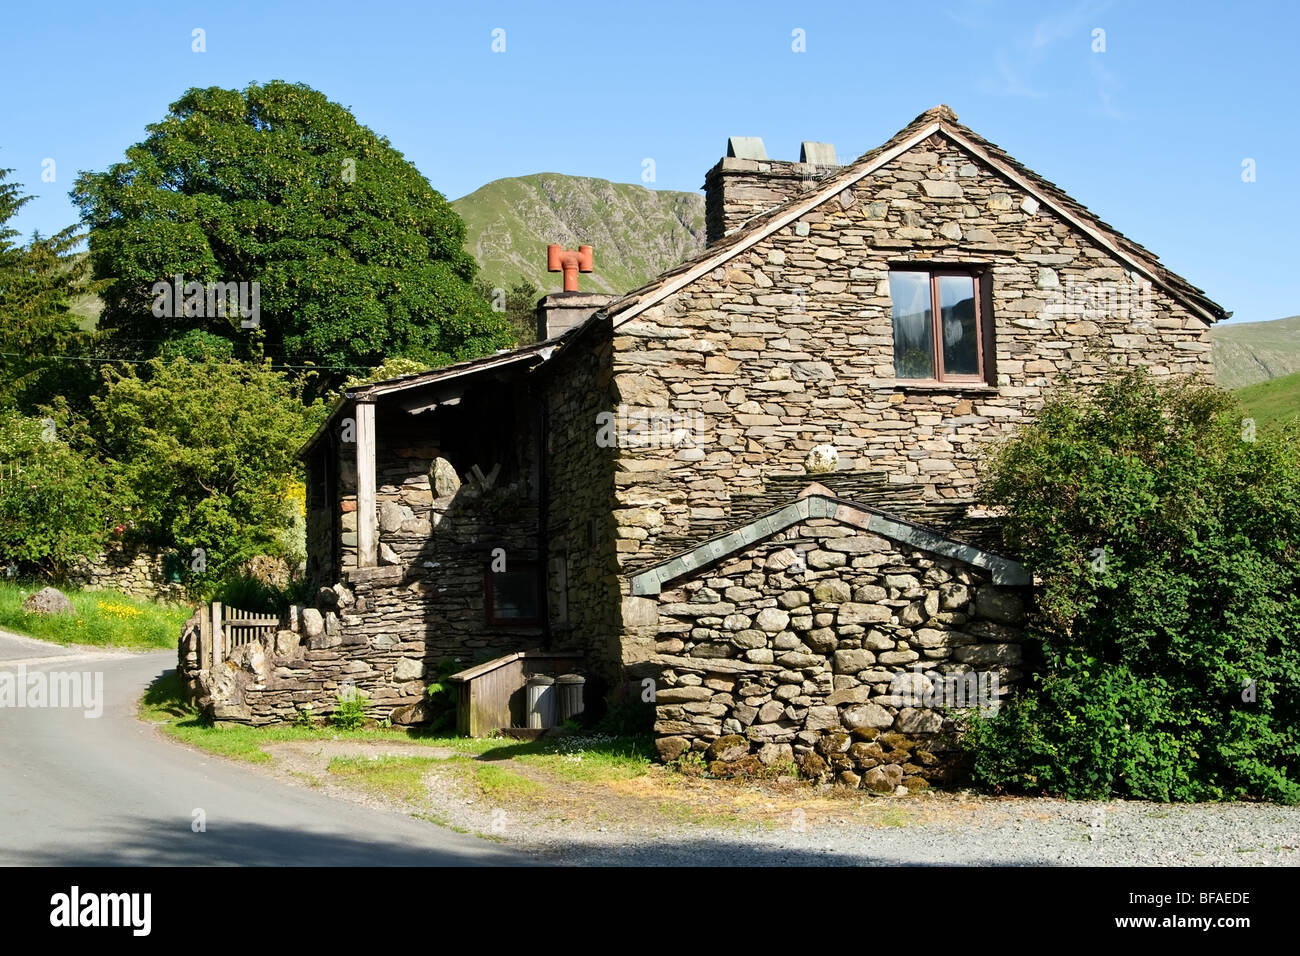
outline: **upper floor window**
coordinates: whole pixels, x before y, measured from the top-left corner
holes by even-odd
[[[888,273],[892,308],[895,375],[897,379],[936,382],[991,382],[987,363],[992,352],[988,338],[991,331],[982,288],[986,280],[981,273],[948,268],[920,269],[895,268]]]

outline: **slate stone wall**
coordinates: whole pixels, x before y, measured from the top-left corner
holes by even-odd
[[[1022,675],[1023,590],[993,586],[984,571],[827,519],[809,519],[678,583],[653,598],[631,599],[653,603],[657,612],[656,656],[641,666],[645,673],[656,673],[656,732],[661,756],[673,760],[689,749],[706,754],[714,771],[724,775],[786,763],[796,763],[808,776],[877,790],[914,789],[959,778],[962,770],[955,719],[964,705],[993,708]]]

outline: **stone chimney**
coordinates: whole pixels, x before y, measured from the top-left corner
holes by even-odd
[[[580,272],[590,273],[594,271],[594,258],[591,246],[580,246],[578,251],[566,250],[555,244],[548,246],[548,272],[563,272],[564,291],[548,294],[539,301],[536,312],[538,341],[543,341],[557,337],[581,323],[617,297],[606,294],[582,292],[578,290],[578,276]]]
[[[707,245],[711,245],[750,219],[812,188],[819,179],[838,169],[833,144],[804,141],[799,162],[768,160],[762,139],[757,137],[730,137],[726,154],[706,175],[705,188]]]

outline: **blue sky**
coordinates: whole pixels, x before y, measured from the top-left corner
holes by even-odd
[[[35,197],[14,224],[25,234],[55,231],[77,219],[67,194],[78,170],[106,168],[190,86],[239,87],[272,79],[306,82],[352,110],[361,122],[388,138],[449,199],[497,178],[546,171],[641,183],[644,159],[654,159],[654,188],[697,190],[731,135],[762,135],[773,158],[797,159],[801,140],[832,141],[843,163],[880,143],[928,107],[945,102],[972,128],[1057,184],[1247,322],[1300,313],[1300,276],[1292,233],[1300,215],[1294,43],[1300,19],[1292,2],[1008,2],[969,0],[921,5],[894,3],[519,3],[359,2],[77,3],[49,7],[29,2],[9,7],[0,49],[10,88],[0,115],[0,163]],[[206,53],[191,51],[195,28],[205,31]],[[504,30],[505,52],[492,52],[495,29]],[[41,181],[46,159],[54,159],[54,183]],[[1242,182],[1246,159],[1254,160],[1255,182]],[[795,30],[803,31],[805,51],[795,53]]]

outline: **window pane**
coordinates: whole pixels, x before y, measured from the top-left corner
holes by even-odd
[[[926,272],[892,271],[888,275],[892,305],[895,364],[895,376],[901,379],[930,379],[935,378],[929,276]]]
[[[947,375],[979,375],[978,346],[975,303],[975,279],[970,276],[939,276],[938,281],[943,339],[944,370]]]
[[[538,614],[537,589],[537,579],[535,569],[492,572],[491,577],[493,596],[493,617],[499,619],[535,619]]]

